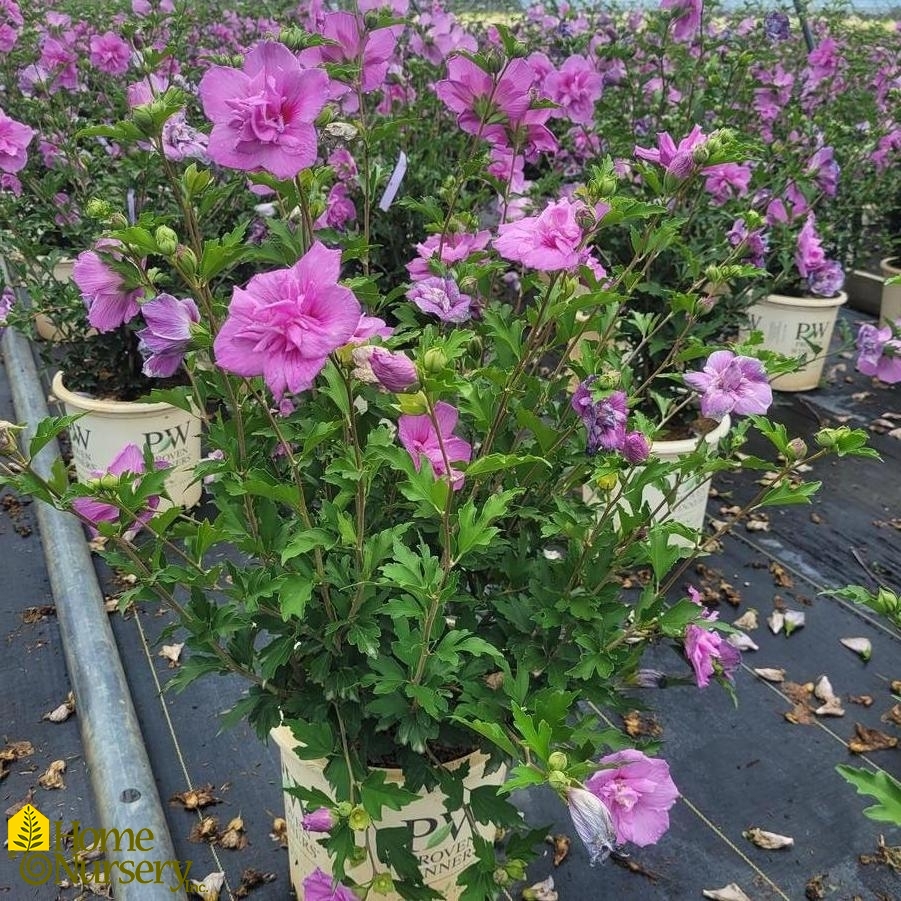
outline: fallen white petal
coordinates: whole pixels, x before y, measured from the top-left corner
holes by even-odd
[[[199,895],[205,901],[218,901],[219,895],[225,881],[225,872],[213,872],[205,877],[201,882],[192,882],[190,885],[190,891],[194,894]]]
[[[829,680],[828,676],[824,675],[816,683],[813,692],[816,698],[826,703],[837,698]]]
[[[827,701],[821,706],[814,711],[817,716],[834,716],[839,717],[845,715],[845,711],[839,698],[835,697]]]
[[[872,654],[872,646],[871,641],[867,638],[860,637],[840,639],[841,644],[859,655],[865,661],[869,660]]]
[[[751,608],[740,617],[733,622],[733,626],[739,629],[750,631],[757,629],[759,625],[758,620],[758,613],[756,609]]]
[[[787,636],[796,630],[802,628],[805,624],[806,619],[805,615],[802,611],[790,610],[784,611],[784,630]]]
[[[703,889],[703,897],[717,901],[752,901],[737,884],[731,883],[720,889],[711,890]]]
[[[757,827],[753,827],[742,834],[754,844],[758,847],[768,850],[777,850],[792,847],[794,844],[794,838],[763,830]]]
[[[754,673],[768,682],[779,683],[784,682],[785,670],[780,668],[754,668]]]
[[[767,620],[767,622],[773,634],[779,634],[783,629],[785,621],[784,615],[780,611],[776,610],[770,616]]]
[[[726,640],[730,644],[739,650],[744,651],[750,650],[755,651],[759,650],[758,646],[745,632],[737,631],[739,632],[729,633]]]

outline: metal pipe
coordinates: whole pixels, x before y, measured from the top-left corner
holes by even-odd
[[[805,0],[794,0],[793,4],[799,20],[806,45],[809,53],[815,49],[815,41],[806,16],[806,4]]]
[[[36,505],[42,546],[46,558],[67,667],[75,697],[85,757],[102,829],[126,836],[116,851],[107,844],[106,858],[115,864],[111,869],[116,901],[187,901],[183,864],[177,872],[174,848],[91,557],[80,522],[74,516],[43,503]],[[45,395],[28,339],[8,328],[2,344],[17,417],[27,425],[26,440],[33,435],[39,421],[49,415]],[[34,460],[34,469],[45,478],[60,451],[54,440]],[[136,837],[141,830],[150,830],[152,838],[132,843],[124,829]],[[143,882],[127,873],[143,872],[143,879],[161,878],[161,882]],[[83,824],[84,828],[95,828],[97,824]],[[161,863],[173,862],[160,871]]]

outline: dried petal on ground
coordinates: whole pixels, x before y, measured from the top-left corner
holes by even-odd
[[[571,840],[569,836],[565,834],[556,834],[546,836],[546,842],[552,846],[554,854],[553,859],[554,866],[557,867],[565,860],[569,853],[571,845]]]
[[[32,803],[34,798],[34,791],[31,787],[24,798],[16,802],[5,810],[4,815],[6,818],[10,818],[27,805]]]
[[[819,513],[815,512],[811,512],[809,518],[812,523],[817,524],[821,524],[823,521],[823,517]]]
[[[897,695],[901,694],[901,680],[892,680],[890,684],[890,688],[893,694]]]
[[[277,817],[273,819],[272,830],[269,837],[283,848],[287,848],[287,823],[285,819],[281,817]]]
[[[792,847],[794,844],[794,839],[788,836],[782,835],[764,830],[758,827],[754,827],[743,832],[744,837],[760,848],[767,850],[777,850]]]
[[[175,668],[179,666],[180,662],[179,658],[184,647],[184,643],[176,643],[171,645],[163,645],[158,655],[168,661],[169,668]]]
[[[817,874],[809,879],[805,887],[805,898],[809,901],[823,901],[827,896],[825,884],[825,874]]]
[[[246,847],[248,842],[244,828],[244,823],[242,817],[236,817],[229,822],[226,830],[221,833],[218,839],[217,844],[221,847],[230,850],[242,850]]]
[[[769,570],[773,577],[774,582],[778,587],[789,588],[794,587],[794,581],[792,576],[778,562],[774,561],[770,563]]]
[[[869,660],[872,654],[872,645],[869,639],[864,637],[854,637],[852,638],[844,638],[840,639],[842,645],[856,653],[865,661]]]
[[[661,878],[660,874],[654,872],[649,870],[637,861],[626,856],[618,855],[611,855],[610,859],[613,864],[627,870],[632,873],[642,876],[649,880],[652,884],[656,884]]]
[[[0,750],[0,761],[5,762],[12,762],[31,755],[34,753],[34,749],[30,741],[16,741],[8,744]]]
[[[626,732],[631,738],[659,738],[662,734],[663,730],[653,714],[644,714],[637,710],[632,710],[623,715],[623,725]]]
[[[217,817],[208,816],[202,818],[199,822],[194,825],[188,837],[189,841],[197,843],[215,843],[219,837]]]
[[[65,789],[65,784],[61,775],[66,772],[66,762],[63,760],[57,760],[52,762],[44,773],[39,777],[38,782],[42,787],[49,790],[56,789]]]
[[[755,630],[759,627],[758,616],[758,611],[753,608],[749,608],[742,616],[735,620],[732,624],[735,628],[747,631],[751,631]]]
[[[181,804],[185,810],[199,810],[215,804],[221,803],[221,799],[213,795],[214,788],[212,784],[190,789],[184,792],[177,793],[170,798],[170,803],[177,804]]]
[[[752,671],[757,675],[768,682],[779,683],[784,682],[785,670],[781,668],[756,668]]]
[[[837,698],[828,677],[824,675],[816,682],[813,692],[814,696],[821,701],[826,702]]]
[[[901,704],[897,704],[890,710],[881,716],[881,721],[885,723],[892,723],[901,727]]]
[[[885,750],[897,747],[899,738],[888,735],[880,730],[868,728],[859,723],[855,723],[856,736],[849,741],[848,746],[851,753],[860,754],[880,750]]]
[[[742,630],[727,634],[726,639],[729,644],[741,651],[755,651],[759,650],[759,646]]]
[[[784,614],[778,610],[774,610],[772,614],[768,617],[767,622],[771,631],[776,635],[780,633],[784,628],[785,620]]]
[[[204,901],[218,901],[221,890],[225,882],[225,872],[215,872],[208,875],[200,882],[191,882],[190,887],[191,893],[199,896]]]
[[[22,612],[21,616],[23,623],[27,625],[36,623],[50,616],[55,615],[57,609],[52,605],[43,605],[39,606],[32,606],[25,608]]]
[[[808,725],[814,722],[811,708],[805,704],[795,704],[791,711],[785,712],[784,717],[789,722],[800,725]]]
[[[54,723],[61,723],[67,720],[75,710],[76,704],[74,694],[70,691],[65,701],[53,710],[43,716],[42,720],[48,720]]]
[[[704,889],[702,893],[704,898],[711,899],[714,901],[751,901],[748,895],[735,883],[730,883],[722,888],[713,890]]]
[[[558,894],[555,890],[554,880],[553,876],[549,876],[548,878],[527,888],[523,889],[522,895],[523,901],[558,901]]]
[[[784,613],[784,625],[783,627],[786,637],[790,636],[794,631],[804,627],[806,619],[804,612],[793,610],[786,610]]]
[[[890,846],[886,845],[884,836],[879,835],[877,842],[877,849],[876,853],[871,855],[861,854],[858,859],[861,864],[868,865],[876,864],[888,866],[901,876],[901,846]]]
[[[840,717],[845,715],[845,711],[839,698],[834,697],[815,709],[814,713],[818,716],[833,716]]]
[[[865,707],[871,707],[875,700],[869,695],[861,695],[857,696],[853,695],[849,695],[848,700],[852,703],[859,704]]]
[[[264,873],[253,868],[247,868],[242,872],[241,879],[241,883],[234,893],[234,898],[245,898],[257,887],[276,881],[277,877],[277,873]]]

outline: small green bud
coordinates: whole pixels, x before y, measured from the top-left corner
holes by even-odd
[[[495,884],[502,887],[508,885],[511,880],[506,870],[499,867],[494,870],[493,876],[493,880]]]
[[[497,74],[501,72],[506,64],[507,60],[503,52],[498,47],[489,47],[484,55],[485,63],[485,69],[491,74]]]
[[[621,379],[621,373],[617,370],[608,370],[598,375],[592,387],[602,390],[608,390],[613,389],[619,386]]]
[[[551,787],[558,791],[564,791],[569,785],[570,780],[563,771],[554,769],[548,773],[548,782]]]
[[[805,441],[800,438],[794,438],[788,443],[787,450],[787,455],[789,459],[802,459],[807,456],[808,447]]]
[[[174,230],[167,226],[161,225],[155,231],[154,237],[160,253],[166,256],[170,256],[175,253],[178,246],[178,237]]]
[[[364,808],[359,805],[353,808],[348,818],[348,823],[351,829],[358,831],[366,830],[371,824],[371,818]]]
[[[18,453],[19,450],[17,437],[18,433],[24,430],[24,426],[20,425],[5,420],[0,422],[0,456],[10,456]]]
[[[420,391],[414,394],[401,394],[396,396],[397,404],[403,413],[411,415],[421,415],[428,412],[429,407],[427,399],[424,393]]]
[[[184,271],[187,275],[192,276],[196,274],[198,262],[196,255],[191,249],[185,246],[179,246],[174,253],[175,258],[178,264]]]
[[[89,217],[99,221],[107,221],[115,212],[115,207],[107,200],[100,198],[91,198],[87,203],[85,207],[85,212]]]
[[[192,163],[184,172],[182,178],[188,196],[196,196],[203,192],[210,183],[212,179],[211,173],[205,169],[198,169],[196,165]]]
[[[711,142],[709,138],[708,140],[694,148],[692,152],[692,158],[695,164],[699,166],[705,165],[709,160],[712,154]]]
[[[615,472],[606,472],[598,475],[595,479],[595,483],[601,490],[610,491],[614,489],[618,483],[618,474]]]
[[[387,895],[393,892],[394,888],[393,878],[387,873],[380,873],[372,880],[371,887],[376,894]]]
[[[515,859],[507,861],[505,868],[510,880],[515,882],[521,880],[525,877],[526,869],[526,865],[524,861],[518,859]]]
[[[96,483],[102,488],[116,488],[119,484],[119,476],[109,473],[107,473],[100,476]]]
[[[565,770],[568,765],[568,759],[566,754],[559,751],[555,751],[548,757],[548,765],[551,770]]]
[[[354,846],[353,850],[349,853],[348,858],[349,865],[352,867],[362,864],[368,861],[368,854],[366,848],[361,846]]]
[[[433,375],[438,375],[446,368],[448,361],[446,354],[439,348],[432,348],[425,352],[423,359],[423,367],[426,373]]]
[[[340,802],[336,807],[336,811],[339,817],[343,819],[349,817],[354,808],[351,802]]]
[[[121,212],[118,211],[113,213],[109,220],[109,225],[114,228],[125,228],[129,226],[128,218]]]

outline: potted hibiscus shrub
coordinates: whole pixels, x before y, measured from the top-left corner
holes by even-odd
[[[462,160],[449,155],[436,195],[397,197],[404,126],[381,102],[397,45],[406,25],[391,9],[354,11],[325,13],[304,30],[253,45],[238,65],[210,67],[197,92],[210,126],[207,153],[222,173],[184,161],[163,167],[178,216],[146,210],[135,226],[109,221],[99,261],[118,278],[114,308],[127,310],[133,277],[142,286],[148,345],[159,366],[185,365],[191,384],[166,392],[173,404],[207,410],[209,455],[193,471],[208,484],[209,506],[193,512],[157,508],[166,480],[151,450],[123,449],[115,470],[88,485],[65,486],[34,471],[28,441],[5,429],[2,481],[81,516],[106,538],[105,558],[137,578],[124,600],[160,598],[176,612],[189,651],[173,683],[224,673],[245,676],[249,688],[230,712],[281,746],[294,888],[307,899],[486,899],[511,896],[544,832],[532,830],[510,798],[519,790],[548,785],[558,795],[594,863],[628,842],[646,846],[664,835],[678,792],[666,765],[599,724],[593,709],[623,710],[629,688],[640,683],[642,652],[653,642],[673,643],[699,686],[730,683],[740,655],[681,579],[704,543],[698,529],[656,515],[671,492],[671,476],[692,470],[700,482],[722,468],[755,467],[768,473],[735,520],[765,504],[805,502],[817,486],[802,479],[807,464],[828,454],[868,454],[862,431],[822,430],[810,451],[764,417],[771,397],[765,368],[744,345],[722,346],[689,335],[645,378],[633,367],[634,305],[646,269],[664,246],[679,257],[678,280],[659,288],[662,306],[700,324],[711,311],[705,285],[724,276],[715,257],[676,240],[673,201],[703,188],[697,172],[638,204],[607,159],[569,193],[536,194],[524,216],[494,205],[499,181],[482,178],[491,157],[555,167],[557,143],[546,124],[551,110],[531,91],[538,75],[507,31],[490,50],[452,53],[432,92],[419,93],[407,113],[412,131],[437,118]],[[653,454],[653,440],[680,404],[716,420],[736,416],[729,434],[668,464]],[[105,128],[110,140],[155,148],[181,104],[170,90]],[[211,230],[205,214],[246,185],[269,194],[269,216],[252,241],[250,219]],[[372,240],[388,216],[411,236],[403,274]],[[711,163],[727,163],[741,149],[723,135],[699,142]],[[625,230],[631,234],[632,257],[604,265],[601,255]],[[778,462],[741,453],[750,430],[762,433]],[[679,389],[655,416],[648,398],[666,381]],[[649,576],[633,594],[622,586],[638,569]]]

